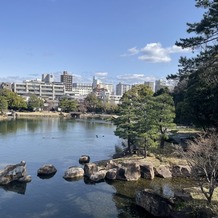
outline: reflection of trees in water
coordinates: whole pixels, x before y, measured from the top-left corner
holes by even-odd
[[[113,201],[114,201],[117,208],[119,214],[118,215],[119,218],[133,217],[137,218],[142,217],[154,217],[149,214],[142,208],[136,205],[135,202],[135,194],[137,190],[141,190],[144,188],[142,183],[140,181],[132,182],[118,181],[114,181],[116,182],[107,182],[115,188],[116,192],[117,193],[113,194]]]
[[[36,119],[31,120],[33,119],[29,120],[28,119],[28,123],[26,120],[27,125],[27,129],[32,132],[34,132],[38,129],[39,125],[40,123],[41,125],[41,121],[40,121]]]
[[[12,120],[5,120],[0,122],[0,134],[5,135],[9,133],[12,133],[17,132],[18,129],[22,129],[26,128],[26,122],[23,120],[16,120],[10,119]]]
[[[181,188],[188,187],[192,184],[193,184],[193,181],[185,179],[180,178],[170,179],[155,178],[154,180],[150,180],[140,179],[139,180],[135,182],[118,181],[110,182],[106,182],[111,185],[115,188],[116,192],[113,196],[113,199],[119,212],[119,217],[154,217],[149,214],[146,214],[144,209],[135,205],[135,198],[136,192],[142,190],[146,188],[152,189],[156,192],[167,197],[171,197],[174,196],[174,191],[177,190],[181,190]]]
[[[6,191],[10,191],[15,192],[19,194],[23,194],[24,196],[26,189],[26,185],[27,185],[26,183],[16,182],[10,182],[12,183],[2,186],[0,186],[0,188],[4,189]]]
[[[58,121],[58,130],[64,132],[68,129],[68,125],[75,125],[75,122],[69,122],[71,123],[67,122],[66,121],[66,120],[61,119],[59,120]]]

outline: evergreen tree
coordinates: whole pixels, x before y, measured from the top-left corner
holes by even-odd
[[[129,152],[130,152],[131,145],[135,145],[134,144],[140,136],[139,125],[138,121],[139,119],[139,112],[143,111],[143,106],[148,98],[152,96],[152,92],[147,86],[143,85],[137,85],[125,93],[121,99],[121,103],[119,106],[119,116],[114,122],[116,126],[115,135],[119,136],[119,137],[127,140],[127,144]]]
[[[8,109],[8,103],[6,99],[4,98],[6,97],[0,96],[0,110],[1,114]]]
[[[205,9],[202,19],[198,22],[192,24],[188,23],[187,33],[194,33],[196,36],[178,40],[175,45],[185,48],[191,48],[198,54],[191,58],[181,57],[179,62],[180,66],[178,74],[169,76],[169,78],[179,78],[179,83],[174,94],[174,98],[176,106],[177,122],[182,122],[183,124],[186,118],[186,123],[193,124],[204,128],[204,129],[213,127],[218,128],[218,105],[217,101],[218,97],[218,0],[196,0],[196,7],[200,7]]]

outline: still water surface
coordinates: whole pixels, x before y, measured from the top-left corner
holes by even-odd
[[[22,160],[26,160],[28,174],[32,176],[32,181],[25,185],[14,184],[7,187],[0,187],[0,217],[11,218],[30,218],[59,217],[63,218],[72,217],[92,218],[99,217],[151,217],[140,208],[134,205],[134,195],[136,190],[148,187],[160,190],[164,195],[173,195],[173,190],[174,182],[171,180],[159,180],[151,181],[140,180],[137,182],[113,182],[111,185],[105,182],[96,184],[88,184],[82,179],[70,182],[63,179],[64,171],[71,166],[81,166],[78,162],[80,155],[87,154],[91,157],[91,161],[96,161],[110,158],[115,151],[115,145],[121,142],[114,134],[114,126],[110,123],[94,120],[70,120],[50,119],[24,119],[4,121],[0,122],[0,167],[1,169],[8,164],[14,164],[18,163]],[[36,175],[39,168],[45,163],[51,163],[58,169],[57,173],[51,179],[41,179]]]

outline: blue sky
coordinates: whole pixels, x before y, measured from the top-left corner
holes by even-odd
[[[50,73],[57,76],[65,70],[74,75],[76,81],[88,82],[95,76],[103,81],[116,83],[120,82],[127,83],[137,83],[149,80],[164,78],[169,74],[178,72],[178,60],[181,55],[190,55],[192,52],[182,50],[174,45],[175,41],[188,36],[186,22],[200,21],[203,11],[196,8],[194,0],[0,0],[0,82],[5,81],[22,81],[25,79],[32,79],[41,78],[42,73]]]

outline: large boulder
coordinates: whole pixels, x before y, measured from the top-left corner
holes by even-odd
[[[141,177],[141,173],[139,164],[138,164],[134,162],[124,162],[126,163],[122,163],[122,165],[118,166],[117,175],[117,179],[119,180],[132,181],[136,181]]]
[[[175,177],[190,177],[191,175],[191,170],[190,166],[186,165],[174,165],[172,168],[172,176]]]
[[[118,164],[113,161],[114,160],[109,160],[106,164],[105,169],[108,170],[115,168],[118,168]]]
[[[11,165],[6,166],[3,170],[0,171],[0,185],[6,185],[14,181],[22,182],[26,183],[31,181],[31,177],[32,176],[28,175],[27,176],[26,163],[25,161],[21,161],[19,164]]]
[[[114,168],[109,170],[108,170],[105,177],[106,177],[106,179],[112,180],[116,180],[117,176],[118,168]]]
[[[44,165],[38,169],[37,173],[37,177],[38,176],[41,178],[50,178],[55,175],[55,174],[57,171],[57,169],[51,164],[46,164]]]
[[[155,176],[163,178],[172,178],[172,174],[168,166],[163,165],[159,165],[161,166],[155,167],[154,166]]]
[[[90,162],[90,156],[86,155],[82,155],[79,159],[79,163],[81,164],[85,164]]]
[[[84,175],[88,177],[89,177],[93,174],[97,172],[98,172],[98,168],[97,164],[93,163],[88,163],[84,165]]]
[[[154,179],[154,169],[152,164],[142,164],[144,165],[140,165],[141,175],[142,178],[149,179],[151,180]]]
[[[95,174],[90,175],[89,179],[93,182],[95,182],[95,183],[104,181],[107,171],[105,170],[100,170],[100,171],[93,173]]]
[[[71,166],[73,167],[69,167],[65,172],[63,178],[67,180],[71,180],[79,178],[84,176],[84,172],[83,168],[79,167],[77,167]]]
[[[170,217],[169,216],[172,210],[173,204],[174,203],[170,200],[154,192],[153,190],[149,189],[145,189],[136,193],[136,203],[137,205],[142,207],[143,208],[148,212],[154,216],[166,217]]]

